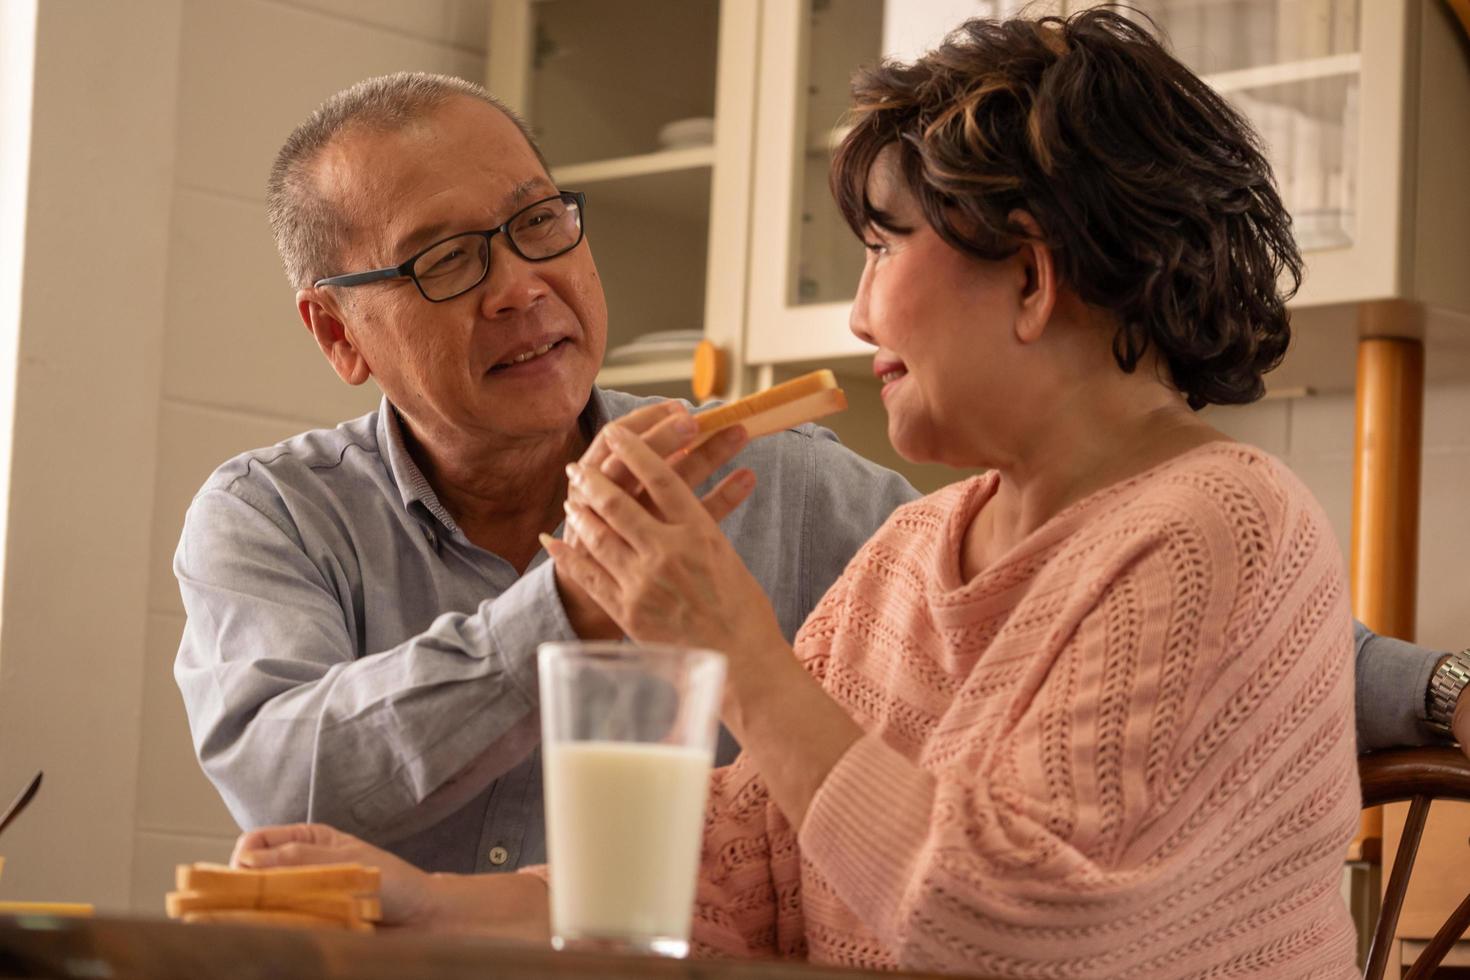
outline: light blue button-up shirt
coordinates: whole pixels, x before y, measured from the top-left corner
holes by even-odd
[[[320,820],[379,844],[429,870],[503,871],[545,860],[535,649],[542,641],[574,639],[543,551],[521,575],[506,560],[466,539],[407,451],[395,411],[384,401],[378,412],[234,458],[212,474],[189,508],[174,564],[188,619],[175,667],[200,762],[241,827]],[[829,431],[810,425],[755,441],[713,481],[738,464],[757,473],[756,492],[722,526],[765,591],[789,640],[856,551],[896,506],[917,496],[904,479],[846,450]],[[617,392],[594,390],[582,423],[590,433],[648,401]],[[737,749],[725,736],[718,761],[728,763]]]

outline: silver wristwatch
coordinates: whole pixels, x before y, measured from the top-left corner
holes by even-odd
[[[1470,649],[1447,656],[1441,660],[1431,675],[1427,699],[1427,723],[1434,730],[1445,735],[1452,735],[1451,724],[1461,693],[1470,681]]]

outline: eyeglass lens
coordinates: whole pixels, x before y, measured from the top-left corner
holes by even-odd
[[[490,252],[488,237],[482,233],[469,233],[441,242],[419,257],[414,263],[413,273],[425,295],[432,300],[447,299],[474,287],[487,272]],[[576,203],[559,197],[536,204],[512,217],[507,227],[511,244],[523,258],[533,261],[552,258],[575,247],[580,238],[580,213]]]

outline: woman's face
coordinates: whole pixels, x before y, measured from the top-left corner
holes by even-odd
[[[888,435],[894,447],[905,459],[963,466],[994,465],[994,453],[986,434],[1004,430],[1005,417],[1022,411],[1010,396],[1019,393],[1015,324],[1026,285],[1023,265],[1009,260],[990,262],[970,257],[947,244],[925,220],[921,208],[898,174],[896,153],[891,148],[880,154],[869,175],[868,195],[881,220],[864,231],[867,259],[849,323],[856,336],[878,347],[873,372],[883,382],[882,397],[888,416]]]

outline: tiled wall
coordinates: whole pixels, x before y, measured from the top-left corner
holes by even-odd
[[[377,407],[376,388],[349,389],[338,380],[298,319],[263,215],[264,181],[272,156],[289,130],[326,96],[364,77],[402,69],[433,70],[483,81],[488,9],[486,0],[186,0],[180,40],[175,173],[169,231],[166,314],[158,413],[158,452],[148,574],[148,609],[131,905],[138,911],[159,912],[176,862],[225,859],[237,829],[195,761],[172,665],[184,618],[170,563],[190,497],[216,465],[238,452],[272,443],[307,428],[334,424]]]

